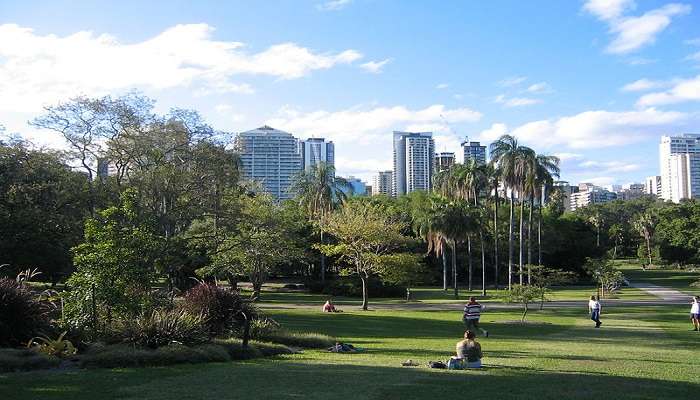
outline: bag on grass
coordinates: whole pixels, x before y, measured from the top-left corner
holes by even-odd
[[[461,370],[465,368],[465,366],[464,359],[455,357],[451,357],[448,361],[447,365],[447,369],[454,370]]]
[[[430,368],[442,369],[446,369],[447,367],[448,366],[444,363],[440,361],[431,361],[428,363]]]

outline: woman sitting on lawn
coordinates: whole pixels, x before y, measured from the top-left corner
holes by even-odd
[[[480,344],[475,339],[476,336],[474,332],[467,330],[464,335],[464,340],[457,343],[456,348],[457,358],[464,360],[466,368],[482,368],[481,359],[483,355]]]
[[[332,302],[332,299],[329,298],[323,306],[322,308],[322,312],[343,312],[335,307]]]

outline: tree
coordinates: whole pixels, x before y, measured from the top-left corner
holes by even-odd
[[[206,275],[225,274],[234,274],[246,275],[253,286],[253,299],[259,299],[263,285],[279,265],[290,262],[302,256],[302,252],[295,237],[293,232],[298,221],[290,220],[279,205],[269,195],[260,193],[256,195],[248,195],[240,197],[240,214],[234,226],[229,226],[227,231],[223,231],[223,238],[220,243],[211,250],[212,267],[203,271]],[[209,219],[208,224],[212,224],[213,220]],[[208,225],[205,220],[204,226]]]
[[[498,222],[499,194],[498,194],[500,182],[500,171],[492,160],[486,167],[484,173],[488,190],[493,193],[493,228],[494,250],[494,286],[497,291],[499,288],[498,282],[499,272],[499,258],[498,256],[499,252],[498,239],[499,237]]]
[[[65,314],[67,320],[75,329],[91,326],[94,332],[101,332],[100,320],[104,319],[108,321],[117,316],[133,316],[148,308],[151,303],[150,289],[155,277],[154,262],[160,252],[162,243],[152,230],[149,223],[139,218],[135,191],[127,190],[122,194],[120,204],[106,209],[85,222],[85,241],[73,249],[76,270],[67,282]]]
[[[601,229],[604,223],[604,218],[602,214],[599,209],[596,209],[593,214],[589,217],[588,221],[596,228],[596,246],[600,248],[600,235]]]
[[[539,287],[534,286],[515,284],[508,293],[506,298],[508,302],[515,303],[519,303],[523,305],[524,311],[521,318],[521,323],[524,323],[527,314],[529,310],[529,304],[536,299],[540,298],[542,295],[542,291]]]
[[[615,222],[608,230],[608,235],[613,239],[614,243],[613,255],[612,256],[613,260],[617,258],[617,253],[618,247],[622,242],[624,238],[624,230],[621,224]]]
[[[652,249],[651,245],[654,235],[657,223],[658,223],[658,218],[655,213],[650,210],[637,216],[634,222],[634,226],[640,236],[642,236],[645,241],[649,265],[653,265],[652,254]]]
[[[594,280],[598,283],[600,291],[599,295],[604,297],[613,293],[624,283],[625,278],[621,271],[616,269],[610,260],[603,258],[594,259],[592,258],[588,258],[584,267]]]
[[[538,208],[537,232],[538,252],[538,265],[542,265],[541,237],[542,231],[541,227],[542,219],[542,199],[543,191],[553,186],[554,177],[558,178],[560,173],[559,164],[559,158],[555,156],[542,155],[540,154],[533,159],[531,167],[528,171],[527,186],[530,192],[530,202],[528,222],[528,241],[527,245],[528,251],[528,265],[532,265],[532,247],[533,217],[534,199],[537,198]],[[531,273],[528,269],[528,284],[531,284]]]
[[[530,285],[539,289],[540,299],[540,309],[543,309],[544,303],[547,299],[547,294],[551,287],[567,284],[575,280],[576,274],[569,271],[564,271],[557,269],[549,268],[539,265],[535,266],[531,266],[530,268],[532,275],[532,282]]]
[[[339,209],[325,216],[325,225],[327,230],[338,242],[333,244],[319,244],[315,246],[327,256],[338,257],[338,262],[344,263],[346,267],[342,272],[349,275],[357,275],[362,283],[362,309],[367,311],[368,303],[367,281],[371,276],[386,273],[386,268],[392,265],[406,265],[402,262],[396,264],[396,253],[401,254],[401,247],[408,243],[411,239],[403,234],[405,223],[397,218],[384,207],[369,201],[348,201]]]
[[[318,228],[320,236],[320,243],[323,244],[324,238],[324,226],[325,216],[334,209],[346,199],[346,192],[352,190],[350,184],[343,178],[335,176],[335,169],[333,165],[322,162],[318,162],[309,169],[300,173],[293,182],[291,190],[296,196],[301,205],[306,208],[309,216],[316,224]],[[321,282],[325,282],[325,256],[321,254],[320,276]]]
[[[433,205],[436,199],[427,192],[421,191],[410,192],[406,197],[410,198],[411,221],[411,226],[415,235],[428,242],[431,234],[431,226],[433,222]],[[446,250],[446,243],[443,242],[439,247],[441,253],[436,255],[441,259],[443,268],[442,275],[443,290],[448,291],[448,274]],[[445,176],[444,171],[442,171],[440,176]]]

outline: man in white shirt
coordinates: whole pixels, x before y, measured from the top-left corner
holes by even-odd
[[[591,296],[588,306],[592,321],[596,322],[595,328],[599,328],[603,322],[600,321],[601,305],[598,298],[595,296]]]
[[[693,331],[700,331],[700,296],[695,296],[694,295],[692,304],[690,314],[691,312],[691,320],[693,324],[694,328]]]

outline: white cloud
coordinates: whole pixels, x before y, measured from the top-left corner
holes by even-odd
[[[527,92],[537,94],[545,94],[550,93],[553,91],[550,85],[546,82],[540,82],[530,85],[526,90]]]
[[[385,65],[392,61],[391,59],[384,59],[386,60],[378,61],[371,61],[361,64],[360,67],[366,71],[371,73],[378,74],[383,72],[383,69]]]
[[[685,60],[690,61],[692,61],[700,63],[700,52],[696,52],[696,53],[691,54],[686,57]]]
[[[390,137],[391,131],[407,129],[445,131],[449,129],[443,121],[447,120],[451,123],[474,122],[479,120],[483,114],[468,108],[459,108],[449,109],[442,105],[436,104],[422,109],[412,110],[403,106],[367,108],[359,107],[333,112],[323,110],[308,112],[303,112],[288,107],[281,110],[277,116],[266,121],[267,124],[299,135],[321,135],[337,142],[366,143],[374,143],[373,140]]]
[[[486,141],[495,139],[502,134],[509,133],[517,137],[524,142],[535,145],[539,148],[550,148],[563,146],[573,149],[586,149],[619,146],[643,140],[652,135],[658,135],[660,126],[665,128],[681,123],[688,118],[687,114],[670,111],[659,111],[652,108],[643,110],[622,112],[601,111],[587,111],[571,116],[530,122],[509,130],[505,124],[495,124],[490,128],[480,133],[480,137]]]
[[[651,80],[644,78],[630,83],[622,87],[621,90],[626,92],[630,92],[647,91],[655,89],[665,88],[673,85],[673,84],[679,80],[659,81]]]
[[[679,80],[669,89],[665,91],[650,93],[643,96],[638,100],[637,105],[644,107],[679,103],[693,101],[700,101],[700,75],[696,76],[696,77],[684,80]]]
[[[619,161],[597,161],[590,160],[579,163],[579,167],[597,170],[601,173],[607,174],[616,173],[620,173],[633,172],[642,168],[639,164],[631,163],[627,163]]]
[[[512,77],[506,78],[498,82],[497,85],[501,87],[511,87],[516,86],[526,81],[528,77],[520,76],[516,76]]]
[[[532,98],[522,97],[516,97],[510,98],[502,94],[495,97],[494,100],[495,103],[502,104],[506,107],[519,107],[532,105],[536,104],[541,103],[541,100]]]
[[[690,39],[685,41],[686,44],[694,46],[700,46],[700,37],[698,38]]]
[[[449,86],[449,84],[445,83],[441,83],[437,85],[436,84],[436,89],[447,89]]]
[[[656,59],[645,58],[641,57],[636,57],[638,58],[634,58],[627,60],[627,64],[633,66],[649,65],[658,62],[658,60]]]
[[[672,18],[690,13],[692,6],[684,4],[671,3],[645,13],[640,16],[625,16],[626,12],[634,7],[635,3],[629,0],[589,0],[584,5],[584,9],[609,25],[609,32],[614,35],[612,42],[607,46],[606,51],[615,54],[624,54],[632,52],[655,42],[657,36],[670,25]]]
[[[602,20],[610,20],[618,18],[626,11],[635,7],[635,4],[633,0],[588,0],[584,5],[584,9]]]
[[[559,158],[561,162],[573,161],[574,160],[579,160],[583,158],[583,155],[578,153],[562,152],[558,153],[553,154]]]
[[[32,29],[12,24],[0,25],[0,110],[23,111],[36,111],[44,104],[56,102],[78,94],[101,95],[134,87],[158,89],[193,86],[199,89],[199,94],[210,92],[230,92],[249,93],[253,91],[249,84],[231,81],[232,77],[238,75],[267,75],[282,79],[293,79],[305,76],[314,71],[351,63],[362,57],[356,50],[347,50],[337,53],[318,53],[293,43],[280,43],[258,53],[246,51],[244,43],[212,40],[213,28],[206,24],[177,25],[141,42],[121,43],[114,37],[106,34],[96,35],[85,30],[65,36],[36,34]]]
[[[342,9],[349,5],[353,0],[332,0],[319,4],[315,7],[320,11],[337,11]]]

